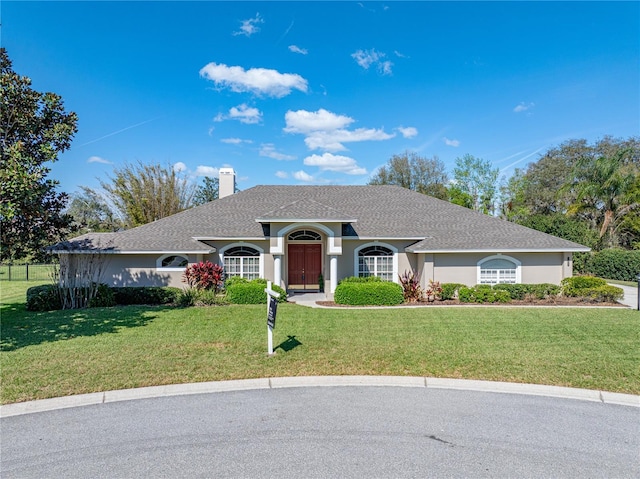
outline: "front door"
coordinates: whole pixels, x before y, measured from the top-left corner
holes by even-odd
[[[306,290],[304,289],[319,290],[319,285],[318,280],[322,270],[321,265],[322,261],[321,244],[288,244],[288,288],[296,290]]]

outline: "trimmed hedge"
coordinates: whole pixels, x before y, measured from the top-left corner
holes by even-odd
[[[336,289],[334,296],[334,300],[337,304],[352,305],[384,305],[389,306],[402,304],[404,300],[403,288],[398,283],[377,280],[359,281],[352,281],[350,277],[346,280],[342,280]]]
[[[637,281],[637,276],[640,272],[640,250],[604,249],[593,254],[587,262],[587,268],[589,272],[595,276],[612,280],[627,281]]]
[[[537,299],[545,299],[550,297],[557,296],[560,292],[560,288],[558,285],[547,283],[540,284],[497,284],[493,286],[493,290],[502,290],[508,292],[512,300],[523,300],[527,298],[527,296]]]
[[[576,276],[563,279],[561,282],[562,288],[562,294],[569,297],[578,297],[597,302],[614,302],[623,298],[624,294],[624,289],[617,287],[608,285],[604,279],[590,276]]]
[[[96,297],[90,300],[89,307],[109,307],[117,305],[159,305],[175,303],[181,290],[177,288],[167,287],[110,287],[104,284],[99,284]],[[49,311],[62,309],[58,284],[49,284],[28,288],[26,296],[26,309],[30,311]]]
[[[264,291],[267,285],[267,281],[263,279],[257,279],[250,281],[239,281],[235,280],[227,283],[226,288],[227,298],[229,302],[236,304],[266,304],[268,294]],[[278,286],[272,284],[272,289],[281,294],[277,302],[285,302],[287,297],[285,290]]]
[[[176,303],[181,290],[175,287],[111,287],[114,296],[115,304],[122,305],[163,305]]]
[[[58,286],[54,284],[47,284],[28,288],[26,294],[26,309],[29,311],[47,311],[60,310],[62,307],[61,299],[58,290]]]
[[[566,278],[561,281],[561,292],[564,296],[573,297],[580,297],[582,290],[601,287],[607,284],[604,279],[591,276],[574,276]]]
[[[508,291],[494,289],[489,285],[477,285],[471,288],[467,287],[463,287],[459,289],[458,294],[460,302],[467,303],[507,303],[511,301],[511,297]]]

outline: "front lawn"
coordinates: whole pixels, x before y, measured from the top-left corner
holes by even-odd
[[[34,283],[2,282],[0,356],[3,383],[0,400],[5,403],[107,390],[176,383],[262,377],[316,375],[398,375],[480,379],[558,385],[640,394],[640,313],[631,309],[466,307],[387,309],[311,309],[291,304],[280,304],[274,338],[277,355],[267,358],[266,311],[263,305],[242,305],[198,308],[150,307],[135,306],[38,313],[24,311],[24,291]]]

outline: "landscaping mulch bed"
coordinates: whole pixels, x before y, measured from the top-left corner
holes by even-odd
[[[433,306],[534,306],[560,306],[583,307],[627,307],[626,305],[615,302],[598,302],[586,301],[582,298],[562,297],[540,300],[513,300],[507,303],[464,303],[457,300],[445,300],[430,302],[425,301],[408,303],[404,303],[398,306],[426,307]],[[315,303],[321,306],[346,308],[361,307],[372,307],[370,306],[355,306],[340,304],[330,301],[318,301]]]

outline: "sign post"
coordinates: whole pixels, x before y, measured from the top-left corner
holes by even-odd
[[[272,282],[268,280],[265,291],[267,294],[267,329],[268,355],[271,356],[274,354],[273,349],[273,330],[275,327],[277,307],[277,299],[281,295],[272,289]]]

